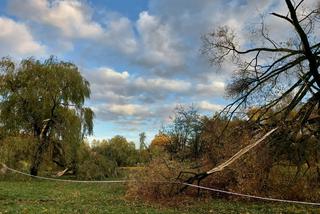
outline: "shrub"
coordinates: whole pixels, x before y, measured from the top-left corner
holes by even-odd
[[[141,199],[149,201],[160,200],[172,198],[177,191],[180,185],[174,184],[180,172],[187,167],[183,164],[173,160],[169,160],[165,157],[163,158],[158,158],[153,160],[145,167],[141,170],[134,172],[136,173],[131,174],[130,179],[134,181],[129,182],[126,197],[136,199]]]
[[[108,159],[104,156],[95,152],[93,152],[87,144],[81,144],[80,147],[78,151],[77,170],[76,175],[78,179],[100,180],[102,180],[108,177],[114,177],[118,175],[118,172],[116,162],[113,161]]]
[[[26,171],[28,171],[30,166],[30,161],[32,157],[35,145],[35,142],[33,138],[28,136],[18,136],[16,137],[9,137],[5,138],[0,141],[0,163],[4,163],[9,166],[16,169]]]
[[[98,180],[102,180],[109,177],[113,177],[117,175],[117,172],[115,163],[107,159],[100,155],[95,155],[95,156],[80,163],[78,167],[77,178],[80,179]]]

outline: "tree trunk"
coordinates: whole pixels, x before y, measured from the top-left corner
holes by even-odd
[[[30,169],[30,174],[34,176],[36,176],[38,175],[38,171],[43,158],[43,154],[46,150],[48,147],[48,142],[45,140],[40,140],[35,152],[35,154],[34,154]]]
[[[34,176],[37,176],[39,168],[43,158],[43,154],[47,149],[49,144],[50,134],[50,129],[53,122],[53,120],[51,119],[47,119],[42,122],[44,122],[44,126],[42,128],[39,136],[38,137],[38,142],[39,142],[34,155],[31,165],[30,170],[30,174]]]
[[[77,145],[76,146],[72,148],[72,159],[69,167],[70,169],[71,172],[72,170],[72,174],[75,175],[78,173],[78,167],[79,159],[78,154],[79,144]]]
[[[67,163],[66,162],[65,156],[65,152],[63,147],[60,142],[56,141],[52,141],[50,142],[53,143],[52,161],[56,164],[61,167],[66,168]]]

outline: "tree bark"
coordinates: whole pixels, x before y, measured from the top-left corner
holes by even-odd
[[[44,152],[47,150],[49,144],[50,134],[50,126],[53,122],[53,120],[52,119],[48,119],[44,121],[44,125],[38,138],[39,139],[38,142],[39,142],[34,155],[33,158],[30,169],[30,174],[34,176],[37,176],[40,165],[42,161]]]
[[[54,141],[50,142],[53,143],[52,161],[56,164],[61,167],[66,168],[67,163],[66,162],[65,156],[65,152],[63,147],[60,142]]]
[[[38,175],[38,171],[43,158],[43,155],[46,150],[48,147],[48,142],[45,140],[41,140],[38,145],[36,149],[35,154],[34,154],[30,169],[30,173],[31,175],[36,176]]]

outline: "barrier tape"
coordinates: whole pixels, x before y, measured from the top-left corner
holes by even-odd
[[[241,197],[266,201],[277,202],[296,204],[307,205],[316,206],[320,206],[320,203],[291,200],[273,198],[256,196],[252,195],[234,192],[218,189],[201,186],[188,183],[178,182],[155,181],[154,181],[152,182],[155,183],[163,183],[180,184],[188,186],[195,188],[221,193],[225,194],[230,195]],[[81,183],[119,183],[138,182],[135,180],[118,180],[102,181],[80,180],[74,180],[60,179],[44,177],[40,176],[36,176],[16,170],[9,167],[4,164],[2,164],[3,168],[2,169],[8,170],[12,172],[26,176],[43,180],[57,181],[60,182]]]
[[[264,197],[257,196],[245,194],[228,191],[212,188],[201,186],[196,185],[187,183],[181,183],[183,184],[192,187],[210,191],[222,193],[230,195],[233,195],[241,197],[256,199],[267,201],[277,202],[288,203],[300,204],[305,205],[320,206],[320,203],[313,202],[309,202],[292,200],[280,199]]]
[[[5,169],[15,173],[30,177],[39,179],[46,180],[62,182],[80,183],[124,183],[131,182],[131,180],[112,180],[108,181],[104,180],[99,181],[97,180],[72,180],[64,179],[52,178],[40,176],[37,176],[26,173],[13,169],[9,167],[4,164],[2,164],[4,170]]]

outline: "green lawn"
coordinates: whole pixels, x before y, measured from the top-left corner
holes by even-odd
[[[242,202],[228,201],[212,199],[206,202],[200,201],[191,205],[181,205],[177,208],[162,206],[155,204],[151,205],[140,201],[129,201],[124,198],[125,192],[125,186],[122,184],[95,184],[59,183],[47,181],[0,181],[0,213],[320,213],[320,208],[303,206],[294,206],[282,204]]]

